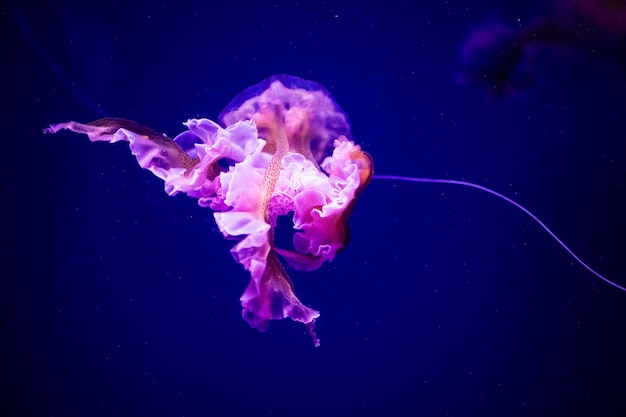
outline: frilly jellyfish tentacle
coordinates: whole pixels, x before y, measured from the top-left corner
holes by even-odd
[[[227,126],[246,120],[253,120],[264,143],[263,153],[271,155],[258,188],[258,197],[244,215],[255,217],[264,230],[252,231],[247,240],[254,234],[266,249],[256,254],[258,269],[253,269],[240,261],[252,274],[251,282],[241,299],[244,319],[254,327],[265,329],[268,320],[288,317],[304,323],[317,346],[319,342],[313,330],[314,322],[320,313],[303,305],[295,295],[291,281],[277,258],[278,253],[292,266],[304,270],[315,270],[325,261],[331,260],[347,243],[347,220],[355,200],[368,183],[373,171],[371,158],[349,140],[350,134],[346,116],[322,86],[316,83],[285,75],[271,77],[239,94],[220,115],[220,121]],[[293,238],[294,251],[276,248],[274,244],[274,228],[277,216],[293,213],[294,229],[300,230]],[[232,216],[230,212],[215,215],[222,231],[231,236],[237,235],[226,231],[229,225],[222,221]],[[244,248],[237,244],[232,254],[239,260]],[[249,247],[245,246],[245,253],[249,252]]]
[[[599,273],[592,268],[575,254],[553,231],[534,214],[520,204],[506,196],[486,187],[474,183],[457,180],[429,178],[411,177],[388,175],[374,175],[373,179],[400,181],[409,182],[435,183],[459,185],[477,189],[493,195],[505,201],[519,209],[527,215],[538,224],[570,255],[581,265],[594,275],[608,284],[614,287],[626,292],[626,288],[610,280]]]

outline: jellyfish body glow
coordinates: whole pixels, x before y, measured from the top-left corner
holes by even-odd
[[[357,198],[372,179],[453,184],[467,186],[485,191],[512,204],[533,218],[585,268],[611,285],[626,291],[586,265],[538,219],[524,207],[497,192],[476,184],[461,181],[381,175],[373,176],[373,159],[353,142],[346,116],[325,88],[317,83],[286,75],[277,75],[243,91],[225,109],[219,117],[221,124],[207,119],[190,119],[183,124],[188,128],[173,139],[150,128],[125,119],[107,118],[84,124],[75,121],[50,125],[44,132],[53,133],[66,129],[87,135],[91,141],[127,141],[140,166],[163,180],[168,195],[183,193],[198,200],[199,206],[212,208],[218,228],[224,236],[240,240],[231,251],[233,256],[250,274],[250,281],[241,298],[242,316],[254,328],[266,331],[270,320],[287,318],[304,323],[316,346],[320,343],[314,332],[314,324],[320,313],[304,305],[295,294],[294,286],[279,258],[283,259],[289,267],[304,271],[314,270],[335,257],[348,243],[348,220]],[[275,247],[274,236],[278,216],[293,214],[293,249]]]
[[[108,118],[85,124],[70,122],[52,125],[45,131],[52,134],[62,129],[87,134],[91,141],[128,141],[131,151],[141,166],[163,180],[168,195],[183,193],[198,199],[199,205],[213,209],[216,222],[223,235],[241,240],[231,251],[236,260],[250,272],[251,279],[241,298],[244,319],[253,327],[263,331],[268,328],[269,320],[287,318],[304,323],[317,346],[319,342],[313,330],[319,312],[302,304],[295,293],[293,284],[279,259],[278,254],[293,268],[306,271],[314,270],[333,258],[348,243],[347,221],[357,197],[369,183],[373,170],[371,157],[350,140],[349,126],[345,116],[326,90],[319,84],[288,76],[274,76],[243,92],[227,107],[220,117],[222,125],[207,119],[191,119],[184,123],[188,129],[172,139],[149,128],[128,120]],[[292,214],[294,227],[293,250],[274,246],[274,231],[278,216]],[[229,164],[228,169],[221,168],[225,162]]]

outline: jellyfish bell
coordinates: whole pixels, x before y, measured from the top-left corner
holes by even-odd
[[[350,128],[347,117],[329,93],[321,84],[288,75],[274,75],[241,92],[228,104],[219,116],[220,121],[225,127],[244,120],[254,120],[260,135],[267,143],[265,152],[274,153],[281,137],[280,133],[283,128],[289,151],[303,154],[310,160],[320,164],[324,158],[332,154],[334,140],[343,136],[351,141]]]
[[[224,236],[239,240],[230,253],[250,274],[250,281],[241,297],[242,315],[251,327],[266,331],[270,320],[288,318],[303,323],[317,347],[320,343],[313,329],[320,313],[302,303],[295,294],[294,286],[279,256],[292,268],[310,272],[333,258],[347,245],[349,234],[347,222],[357,199],[372,179],[460,185],[484,191],[513,205],[528,215],[547,231],[574,259],[602,280],[622,290],[626,289],[600,275],[581,260],[543,223],[527,209],[505,196],[478,184],[455,180],[379,175],[374,176],[372,158],[352,141],[347,118],[328,92],[319,84],[292,76],[278,75],[269,78],[239,94],[220,115],[221,125],[208,119],[191,119],[183,124],[188,128],[173,139],[150,128],[125,119],[107,118],[84,124],[71,121],[52,125],[43,131],[52,134],[64,129],[87,135],[91,141],[126,141],[140,165],[162,179],[169,195],[184,193],[196,199],[201,206],[213,209],[217,226]],[[279,217],[292,215],[293,228],[292,249],[276,247],[275,232]]]

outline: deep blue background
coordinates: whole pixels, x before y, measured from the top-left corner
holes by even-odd
[[[216,230],[211,213],[184,196],[167,197],[159,180],[139,168],[125,145],[90,144],[85,137],[65,133],[44,137],[40,130],[50,123],[70,120],[89,121],[105,115],[129,118],[174,136],[183,129],[180,123],[191,117],[214,117],[238,92],[272,74],[287,73],[320,82],[330,90],[350,118],[355,139],[373,156],[377,173],[463,179],[501,191],[531,209],[596,269],[625,286],[626,138],[626,68],[620,60],[585,45],[540,54],[536,62],[537,81],[524,93],[489,105],[479,86],[460,87],[455,81],[461,46],[473,28],[497,18],[508,24],[530,22],[543,12],[533,1],[520,6],[494,1],[371,2],[298,4],[220,1],[15,1],[1,4],[2,190],[2,384],[0,404],[6,416],[504,416],[626,416],[626,294],[599,281],[570,258],[545,232],[512,206],[479,191],[452,186],[374,181],[362,196],[351,219],[352,244],[331,263],[312,273],[291,273],[301,300],[322,312],[317,329],[323,346],[315,349],[302,326],[286,321],[272,323],[269,333],[255,332],[241,319],[239,300],[249,276],[229,255],[231,245]]]

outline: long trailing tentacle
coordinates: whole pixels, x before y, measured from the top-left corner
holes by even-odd
[[[388,175],[373,175],[375,179],[410,182],[435,183],[459,185],[477,189],[486,192],[499,198],[518,208],[532,219],[538,224],[564,249],[581,265],[594,275],[610,285],[623,291],[626,292],[626,287],[620,285],[610,280],[593,269],[578,256],[543,222],[534,214],[520,204],[506,196],[499,193],[489,188],[473,183],[464,181],[447,179],[425,178]]]

